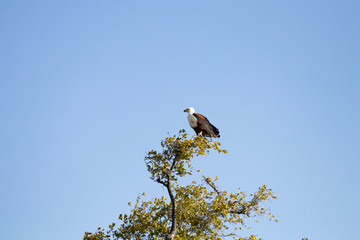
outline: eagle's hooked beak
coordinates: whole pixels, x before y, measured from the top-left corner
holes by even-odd
[[[188,108],[184,110],[184,112],[188,112],[189,110],[189,108]]]

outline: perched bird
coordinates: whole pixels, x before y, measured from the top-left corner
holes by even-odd
[[[186,109],[183,111],[188,113],[188,114],[187,118],[191,127],[193,128],[197,135],[199,135],[207,137],[220,137],[219,131],[215,126],[210,123],[206,117],[200,114],[196,113],[195,112],[194,108],[190,107]]]

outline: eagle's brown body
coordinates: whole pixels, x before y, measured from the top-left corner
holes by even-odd
[[[184,112],[188,112],[188,120],[191,127],[193,128],[197,135],[201,135],[207,137],[220,137],[220,135],[219,131],[215,126],[210,123],[208,119],[204,116],[195,112],[193,108],[188,108],[184,110]]]

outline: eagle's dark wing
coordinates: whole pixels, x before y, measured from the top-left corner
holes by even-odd
[[[212,125],[206,117],[200,114],[196,113],[192,114],[197,118],[197,128],[201,131],[203,136],[216,137],[220,137],[219,130],[213,125]]]

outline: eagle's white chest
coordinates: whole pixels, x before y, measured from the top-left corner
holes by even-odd
[[[189,114],[188,117],[187,116],[190,126],[194,128],[195,127],[197,127],[197,121],[196,117],[191,114]]]

